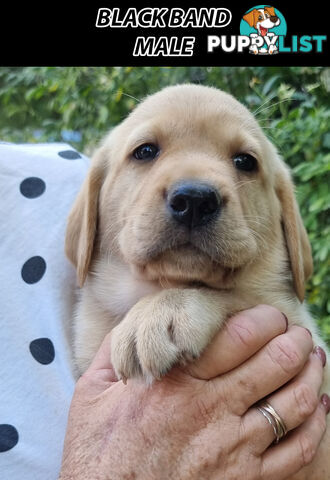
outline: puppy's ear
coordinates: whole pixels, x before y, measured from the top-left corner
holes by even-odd
[[[311,248],[307,234],[302,221],[297,203],[294,194],[294,187],[289,172],[284,170],[278,175],[276,191],[281,204],[282,218],[284,233],[290,260],[294,287],[297,296],[301,302],[303,302],[305,293],[305,282],[311,275],[313,271],[313,262],[311,252]]]
[[[86,278],[92,255],[97,226],[98,212],[98,202],[99,194],[105,174],[105,153],[101,147],[96,153],[91,161],[91,166],[86,178],[76,199],[69,216],[67,225],[65,245],[66,255],[76,268],[79,286],[82,287]]]
[[[255,15],[256,9],[253,9],[253,10],[249,12],[245,15],[243,16],[243,20],[244,20],[248,23],[250,27],[254,26],[255,20]]]
[[[268,13],[269,13],[270,16],[276,16],[275,9],[274,7],[264,7],[265,11]]]

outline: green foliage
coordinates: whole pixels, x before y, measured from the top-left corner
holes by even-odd
[[[230,92],[254,112],[265,132],[273,141],[286,161],[291,166],[297,187],[297,194],[305,224],[312,244],[315,267],[315,272],[308,285],[308,298],[313,312],[318,319],[323,332],[330,343],[330,302],[328,295],[330,284],[330,226],[329,219],[330,197],[330,135],[328,127],[330,112],[329,102],[330,80],[330,69],[318,67],[223,67],[219,68],[191,67],[78,67],[65,68],[54,67],[31,67],[27,68],[0,68],[0,139],[7,141],[22,142],[59,141],[68,140],[76,148],[89,154],[105,132],[122,120],[134,107],[140,99],[168,85],[191,82],[215,86]]]

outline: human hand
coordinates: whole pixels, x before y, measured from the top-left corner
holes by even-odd
[[[116,379],[110,360],[108,334],[90,367],[77,383],[69,414],[60,480],[122,479],[149,480],[193,480],[214,479],[279,480],[288,478],[313,459],[325,430],[325,418],[330,406],[329,396],[318,397],[323,375],[322,351],[313,349],[312,338],[306,329],[296,326],[287,327],[284,316],[273,307],[259,306],[235,315],[219,333],[200,359],[195,364],[174,368],[166,377],[149,387],[136,380],[129,380],[126,386]],[[268,401],[280,415],[290,432],[278,445],[273,445],[274,431],[254,404],[266,396]]]

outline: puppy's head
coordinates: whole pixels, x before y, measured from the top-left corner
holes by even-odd
[[[280,24],[280,20],[276,15],[274,7],[267,7],[259,9],[254,9],[249,12],[242,17],[248,23],[250,27],[254,27],[257,31],[259,26],[262,36],[266,35],[267,31],[272,28]]]
[[[135,109],[128,118],[111,132],[92,160],[91,169],[69,217],[66,244],[67,255],[77,267],[80,284],[84,282],[93,256],[104,258],[113,254],[130,266],[133,272],[151,280],[189,283],[198,282],[224,288],[228,277],[263,258],[282,239],[281,222],[283,224],[296,293],[301,300],[304,294],[304,279],[310,274],[311,266],[309,244],[294,198],[292,185],[288,171],[250,113],[230,95],[209,87],[185,85],[167,88],[148,98]]]

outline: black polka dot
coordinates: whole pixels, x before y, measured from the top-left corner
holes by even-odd
[[[18,442],[19,436],[17,431],[15,427],[11,425],[7,424],[0,424],[0,452],[5,452],[13,448]]]
[[[21,194],[27,198],[31,198],[30,199],[38,197],[43,194],[46,188],[46,186],[45,182],[41,179],[37,177],[29,177],[22,181],[20,185],[20,190]]]
[[[31,353],[35,360],[44,365],[50,364],[54,360],[55,354],[55,350],[53,344],[51,340],[47,338],[41,338],[31,341],[29,348]]]
[[[72,160],[76,159],[81,158],[81,155],[77,152],[73,150],[66,150],[64,151],[58,152],[58,155],[63,158],[67,159]]]
[[[25,282],[29,284],[33,284],[41,280],[46,270],[46,262],[42,257],[38,256],[34,256],[27,260],[24,264],[21,271],[22,278]]]

